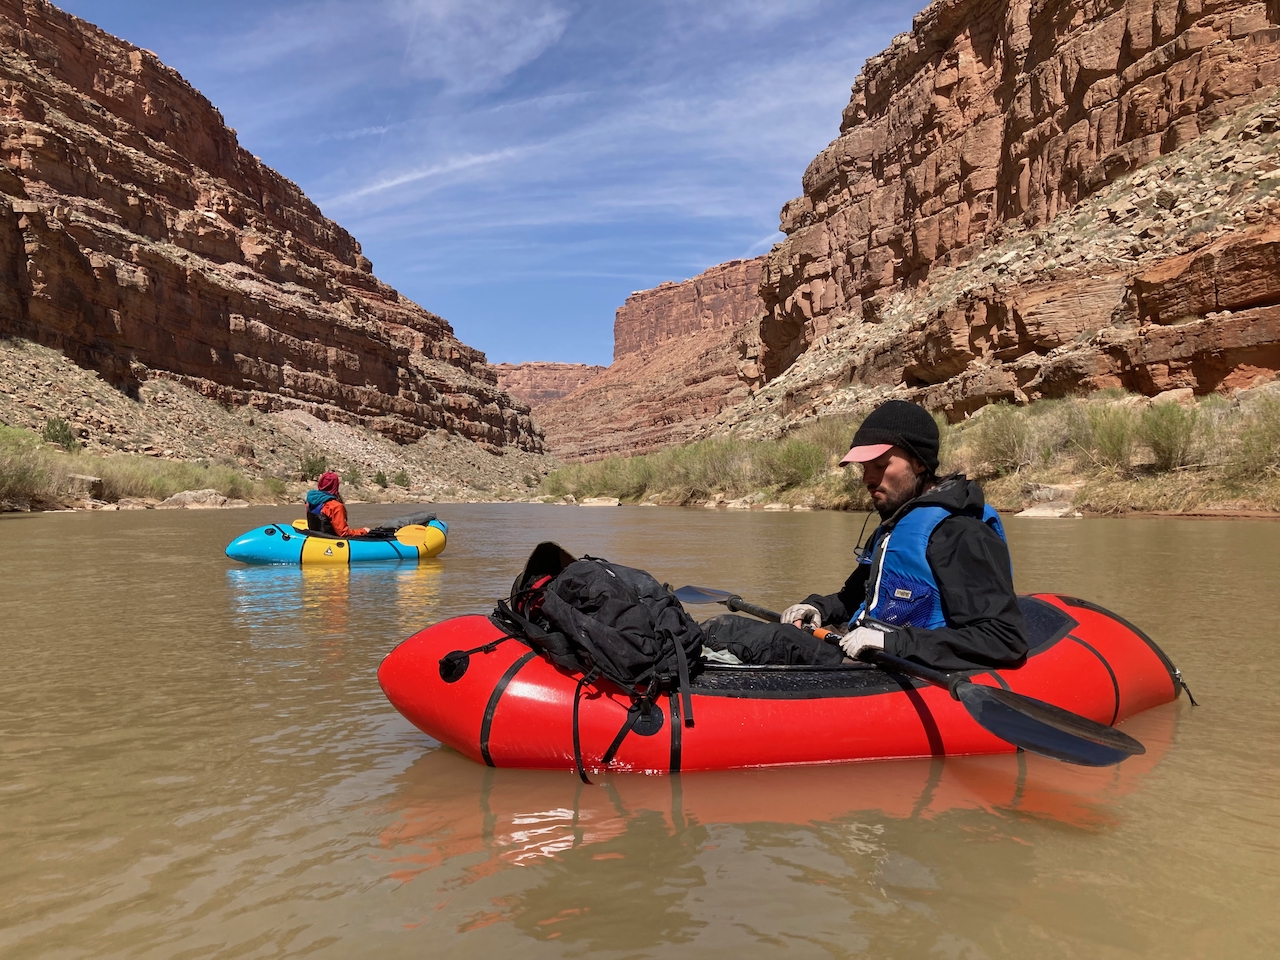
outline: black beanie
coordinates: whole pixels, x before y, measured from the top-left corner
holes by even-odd
[[[933,417],[922,407],[904,400],[890,400],[878,407],[868,415],[854,435],[850,445],[851,449],[862,446],[889,444],[900,447],[920,460],[932,474],[936,474],[939,466],[940,434]]]

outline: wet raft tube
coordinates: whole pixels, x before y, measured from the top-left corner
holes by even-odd
[[[947,692],[861,665],[842,669],[735,667],[707,668],[692,683],[693,727],[681,723],[679,698],[665,694],[659,701],[662,723],[626,737],[608,769],[659,773],[880,759],[1011,753],[1016,748],[981,728]],[[489,767],[574,769],[572,713],[577,676],[560,670],[481,615],[449,619],[408,638],[384,659],[377,676],[390,702],[420,730]],[[1178,696],[1175,669],[1160,649],[1137,628],[1093,603],[1063,596],[1044,594],[1020,598],[1033,648],[1027,662],[1019,669],[972,672],[974,682],[1005,687],[1110,725]],[[588,770],[603,771],[600,760],[625,722],[630,699],[611,685],[600,683],[584,688],[579,723],[583,760]],[[441,660],[449,652],[472,650],[495,641],[497,646],[469,654],[465,671],[442,669]]]
[[[339,538],[285,524],[271,524],[251,530],[232,541],[224,551],[229,558],[251,564],[341,564],[382,561],[415,561],[435,557],[445,549],[448,525],[439,520],[431,520],[426,525],[401,528],[394,538]]]

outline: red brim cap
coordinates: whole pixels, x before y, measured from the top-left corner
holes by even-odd
[[[872,444],[852,447],[840,462],[842,465],[855,462],[863,463],[875,460],[892,449],[892,444],[886,443],[882,444]]]

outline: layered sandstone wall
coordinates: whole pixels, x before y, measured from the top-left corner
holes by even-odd
[[[856,79],[839,137],[812,162],[803,178],[804,194],[783,208],[781,228],[788,237],[767,259],[761,290],[767,312],[761,328],[763,373],[772,379],[840,323],[880,320],[887,295],[924,286],[937,271],[966,263],[999,240],[1004,225],[1045,225],[1117,179],[1194,140],[1215,122],[1254,102],[1280,82],[1280,35],[1277,5],[1239,0],[1054,0],[1031,4],[1009,0],[937,0]]]
[[[651,289],[633,293],[616,312],[614,330],[614,361],[631,354],[662,349],[665,342],[693,336],[720,340],[727,331],[731,335],[759,316],[763,309],[759,289],[764,261],[764,257],[747,260],[733,260],[718,265],[689,280],[680,283],[668,282]]]
[[[631,295],[615,314],[615,363],[571,394],[538,406],[536,416],[552,452],[562,459],[596,459],[607,455],[641,453],[689,440],[706,424],[746,398],[758,374],[755,361],[759,351],[758,322],[762,309],[758,291],[763,259],[726,262],[682,283],[669,283]]]
[[[582,364],[533,361],[519,364],[493,364],[499,388],[535,408],[549,401],[565,396],[582,386],[607,369],[603,366]]]
[[[1122,177],[1047,226],[1007,228],[1001,241],[958,268],[937,271],[928,285],[881,296],[869,318],[839,318],[789,368],[706,429],[772,436],[811,417],[853,411],[892,395],[917,400],[957,420],[993,401],[1021,402],[1114,387],[1150,395],[1181,388],[1227,395],[1275,377],[1280,368],[1280,93],[1217,123],[1203,136],[1129,176]]]
[[[738,377],[741,351],[733,335],[709,340],[693,336],[667,341],[659,351],[627,354],[575,392],[538,406],[534,416],[544,430],[549,451],[561,460],[592,460],[612,455],[636,455],[691,440],[700,433],[704,425],[747,399],[750,390]]]
[[[243,150],[212,104],[154,56],[38,0],[0,0],[0,332],[52,346],[131,393],[146,377],[169,376],[227,404],[307,411],[323,418],[359,424],[406,442],[439,428],[496,449],[511,445],[536,452],[542,444],[526,405],[503,394],[482,354],[459,342],[446,321],[411,302],[377,279],[356,241],[305,197],[298,187]]]

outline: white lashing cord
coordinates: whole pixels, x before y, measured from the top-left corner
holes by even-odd
[[[875,585],[870,605],[864,611],[864,617],[872,615],[878,604],[883,568],[883,561],[892,533],[888,533],[877,546],[878,556],[878,565],[875,571]],[[877,559],[873,557],[873,564]]]

